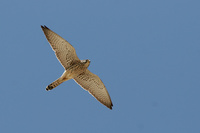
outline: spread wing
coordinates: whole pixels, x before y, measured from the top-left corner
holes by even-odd
[[[41,26],[42,29],[47,39],[50,44],[56,55],[56,56],[64,68],[67,69],[73,62],[80,61],[76,54],[74,47],[68,42],[60,36],[51,30],[47,27],[45,26]]]
[[[92,73],[87,69],[86,70],[84,73],[82,73],[73,79],[81,86],[81,87],[88,91],[89,91],[89,93],[93,95],[97,100],[109,108],[112,109],[113,104],[112,103],[111,99],[107,90],[100,78],[96,75]]]

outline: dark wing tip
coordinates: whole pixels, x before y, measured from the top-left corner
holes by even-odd
[[[112,110],[113,105],[111,101],[111,105],[106,107],[108,107],[108,108]]]
[[[112,110],[113,104],[111,103],[110,109]]]
[[[41,28],[44,29],[50,29],[48,27],[44,25],[43,27],[41,24]]]

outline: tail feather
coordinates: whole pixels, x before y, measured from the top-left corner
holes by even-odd
[[[57,80],[47,86],[46,89],[48,91],[53,89],[65,81],[63,80],[57,79]]]
[[[48,91],[53,89],[65,81],[69,80],[70,79],[72,78],[67,75],[69,75],[65,70],[61,77],[56,80],[52,83],[47,86],[46,89]]]

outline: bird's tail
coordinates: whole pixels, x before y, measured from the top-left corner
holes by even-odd
[[[68,79],[64,78],[66,79],[59,78],[53,82],[46,87],[47,92],[48,91],[53,89],[65,81],[70,80]]]
[[[46,89],[48,91],[53,89],[65,81],[62,82],[60,79],[58,79],[56,80],[47,86]]]
[[[70,77],[69,77],[67,72],[65,70],[61,77],[56,80],[52,83],[47,86],[46,89],[48,91],[53,89],[65,81],[69,80],[70,79],[72,78]]]

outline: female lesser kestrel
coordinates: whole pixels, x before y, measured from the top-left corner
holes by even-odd
[[[46,87],[46,91],[51,90],[59,85],[65,81],[70,80],[68,79],[73,79],[84,89],[88,91],[92,95],[100,102],[106,106],[111,109],[113,105],[111,99],[107,90],[100,78],[96,75],[91,72],[87,69],[90,63],[90,60],[80,60],[77,56],[74,47],[69,43],[57,34],[45,26],[41,26],[42,29],[47,39],[56,55],[57,58],[65,69],[65,70],[61,77]]]

